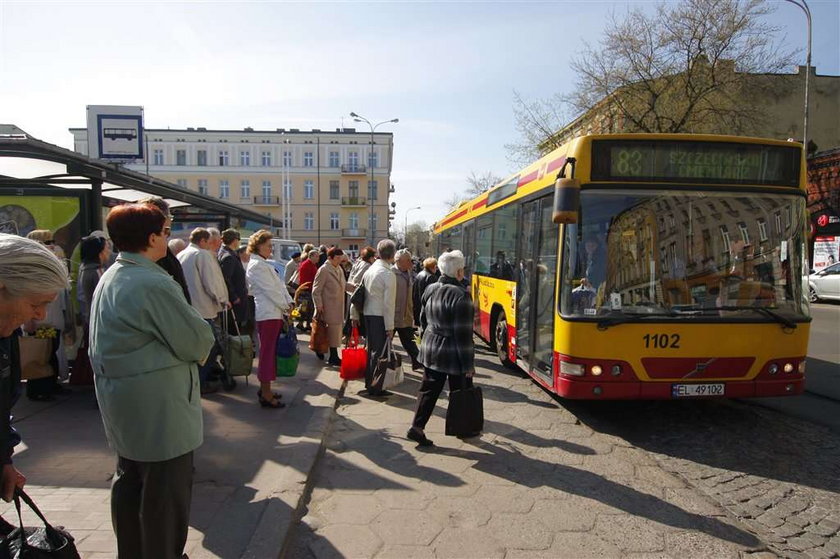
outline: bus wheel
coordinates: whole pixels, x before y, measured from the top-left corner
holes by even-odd
[[[511,368],[515,367],[514,363],[510,360],[508,350],[508,328],[504,312],[500,312],[495,323],[494,335],[495,349],[500,362],[506,367]]]

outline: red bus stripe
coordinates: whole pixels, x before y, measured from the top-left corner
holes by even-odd
[[[566,162],[566,158],[567,157],[563,156],[549,163],[547,167],[547,172],[550,172],[560,168]]]
[[[521,187],[537,179],[538,177],[538,171],[534,171],[519,179],[517,186]]]
[[[441,226],[443,226],[461,217],[466,214],[469,210],[469,208],[465,208],[453,216],[444,220],[441,224]]]
[[[472,206],[473,211],[474,210],[478,209],[487,205],[488,201],[486,197],[484,199],[477,202]]]

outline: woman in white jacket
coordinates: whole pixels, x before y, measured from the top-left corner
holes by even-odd
[[[280,396],[271,392],[271,383],[276,377],[276,361],[275,352],[276,342],[285,316],[292,304],[291,298],[281,279],[271,264],[266,261],[272,254],[271,233],[261,229],[250,237],[248,247],[250,258],[246,272],[249,290],[255,301],[255,320],[260,343],[259,356],[258,377],[261,387],[257,397],[262,407],[281,408],[286,406],[278,400]]]

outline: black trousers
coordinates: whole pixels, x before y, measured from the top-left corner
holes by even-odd
[[[412,426],[418,429],[424,429],[427,423],[433,414],[437,401],[443,389],[444,385],[448,379],[450,392],[473,386],[472,378],[461,375],[451,375],[425,368],[421,386],[418,392],[418,396],[417,405],[413,421]]]
[[[386,348],[386,333],[384,319],[382,316],[372,316],[364,315],[367,345],[368,360],[365,378],[365,387],[370,391],[375,393],[381,391],[384,381],[384,376],[374,379],[374,371],[379,360],[385,356]]]
[[[396,332],[400,340],[403,347],[408,353],[411,359],[413,366],[416,362],[419,354],[419,350],[414,339],[415,329],[412,327],[408,327],[404,328],[397,328]]]
[[[193,451],[173,459],[159,462],[138,462],[119,456],[111,490],[111,508],[112,522],[117,541],[119,559],[181,559],[187,538],[193,478]]]

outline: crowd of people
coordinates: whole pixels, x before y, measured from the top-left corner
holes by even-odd
[[[424,372],[415,415],[406,437],[424,447],[433,445],[423,432],[447,379],[451,390],[471,385],[474,370],[472,332],[473,304],[463,284],[465,261],[459,250],[424,260],[418,274],[412,254],[388,239],[363,249],[354,263],[340,248],[306,245],[283,266],[272,259],[272,233],[261,229],[244,242],[235,229],[194,228],[187,241],[170,238],[172,221],[167,203],[156,197],[112,208],[106,219],[108,235],[98,231],[82,239],[77,294],[84,339],[72,373],[90,376],[109,443],[118,457],[111,493],[112,520],[120,556],[181,558],[187,534],[193,475],[193,453],[203,442],[201,396],[215,391],[218,377],[225,374],[224,343],[234,328],[251,336],[258,347],[258,404],[264,408],[284,408],[280,394],[271,390],[277,376],[275,349],[283,328],[325,328],[329,354],[315,353],[331,367],[341,367],[341,349],[355,330],[363,334],[369,356],[362,395],[381,401],[390,396],[380,363],[393,357],[392,341],[398,337],[415,370]],[[8,501],[26,478],[12,466],[12,453],[20,438],[9,423],[9,413],[16,399],[21,375],[17,350],[22,330],[46,319],[58,300],[66,309],[69,280],[68,267],[45,240],[1,234],[0,243],[0,418],[4,423],[3,466],[0,496]],[[363,305],[350,304],[362,289]]]

